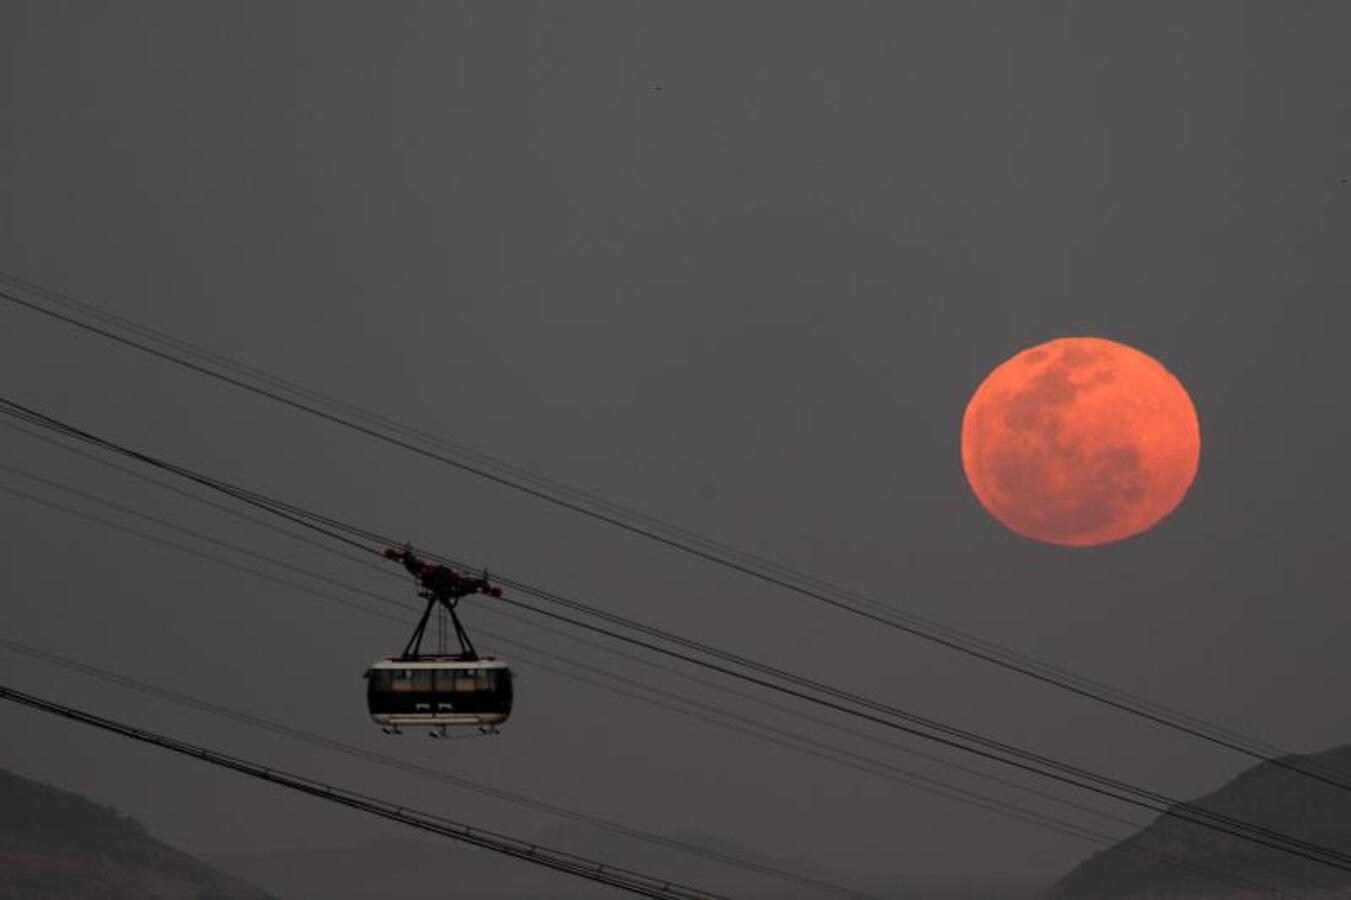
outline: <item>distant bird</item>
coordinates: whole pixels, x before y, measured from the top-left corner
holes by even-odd
[[[653,83],[651,90],[654,92],[659,92],[663,90],[662,84],[658,83]]]

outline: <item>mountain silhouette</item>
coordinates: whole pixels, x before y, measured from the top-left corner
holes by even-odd
[[[80,797],[0,770],[0,900],[277,900],[273,896],[152,838],[138,822]]]
[[[1327,897],[1351,887],[1351,874],[1181,820],[1172,814],[1164,814],[1147,828],[1078,865],[1041,896],[1041,900],[1139,900],[1143,898],[1189,900],[1270,897],[1273,891],[1309,898]],[[1235,818],[1342,853],[1351,853],[1351,790],[1308,777],[1285,766],[1294,766],[1351,785],[1351,748],[1350,744],[1312,755],[1284,757],[1280,763],[1264,762],[1248,770],[1218,790],[1191,802],[1194,807]]]

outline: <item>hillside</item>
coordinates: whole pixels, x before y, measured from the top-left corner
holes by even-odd
[[[1201,872],[1158,859],[1159,855],[1306,897],[1323,897],[1351,887],[1351,874],[1334,870],[1232,837],[1195,826],[1165,815],[1137,834],[1080,864],[1041,896],[1043,900],[1134,900],[1138,898],[1223,898],[1231,900],[1260,896],[1257,890],[1237,884],[1225,884]],[[1341,852],[1351,852],[1351,793],[1266,762],[1246,771],[1224,787],[1193,802],[1196,806],[1258,824]],[[1351,745],[1317,754],[1287,758],[1303,768],[1318,770],[1351,782]]]
[[[77,796],[0,770],[0,900],[276,900],[269,894],[152,838],[137,822]]]

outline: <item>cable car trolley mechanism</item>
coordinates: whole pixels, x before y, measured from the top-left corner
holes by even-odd
[[[501,589],[480,578],[464,575],[449,567],[421,560],[407,547],[383,551],[386,558],[400,562],[416,578],[419,596],[428,602],[410,639],[400,655],[373,663],[365,673],[369,714],[387,735],[401,733],[401,727],[429,727],[432,737],[446,737],[447,726],[476,726],[485,733],[493,733],[509,717],[513,698],[513,676],[506,662],[478,655],[455,610],[461,598],[474,594],[501,597]],[[433,612],[437,613],[439,629],[438,651],[424,654],[422,644]],[[460,652],[446,652],[446,619],[451,623]]]

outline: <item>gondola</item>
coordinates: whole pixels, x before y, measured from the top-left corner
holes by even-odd
[[[483,578],[465,576],[447,566],[424,562],[406,548],[385,550],[385,557],[401,562],[416,579],[419,594],[428,603],[402,654],[374,662],[366,671],[368,711],[372,719],[388,734],[400,734],[405,727],[429,728],[432,737],[445,737],[449,727],[475,726],[485,733],[493,733],[510,716],[513,700],[513,674],[505,661],[478,655],[455,610],[460,599],[473,593],[499,597],[502,591]],[[460,652],[446,653],[444,621],[438,653],[423,653],[422,644],[432,612],[450,619]]]

